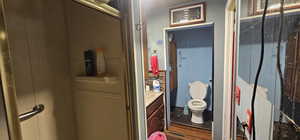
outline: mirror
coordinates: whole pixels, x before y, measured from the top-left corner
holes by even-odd
[[[266,139],[264,140],[291,139],[300,138],[296,128],[300,125],[300,90],[299,92],[300,83],[298,82],[300,73],[300,66],[298,62],[300,59],[300,43],[299,39],[300,31],[300,13],[286,13],[284,17],[284,24],[280,49],[280,58],[281,68],[283,72],[284,94],[281,95],[280,79],[276,68],[277,62],[277,45],[279,33],[280,17],[278,14],[267,16],[265,23],[265,47],[263,64],[258,83],[258,87],[256,93],[255,110],[256,139]],[[237,86],[240,86],[241,94],[240,104],[236,104],[236,112],[239,123],[247,123],[249,116],[246,112],[251,109],[251,101],[253,89],[253,86],[259,63],[261,46],[261,26],[262,17],[248,17],[247,13],[248,1],[242,1],[241,4],[240,11],[239,24],[238,63],[237,70],[238,68]],[[248,138],[249,138],[249,132],[245,131]],[[242,130],[242,127],[238,127]]]

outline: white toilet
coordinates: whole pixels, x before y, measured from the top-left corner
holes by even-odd
[[[191,121],[194,123],[200,124],[204,123],[203,118],[203,111],[207,108],[207,104],[204,100],[207,94],[207,91],[208,85],[203,83],[199,81],[195,81],[195,82],[189,84],[189,91],[190,95],[192,98],[188,103],[188,107],[189,107],[192,113],[192,116]]]

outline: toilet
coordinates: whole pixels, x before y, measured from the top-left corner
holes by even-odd
[[[201,124],[203,124],[204,123],[203,118],[203,111],[207,108],[207,104],[204,100],[207,94],[207,91],[208,85],[203,83],[199,81],[195,81],[195,82],[189,84],[189,92],[192,99],[188,102],[188,106],[192,113],[191,121],[194,123]]]

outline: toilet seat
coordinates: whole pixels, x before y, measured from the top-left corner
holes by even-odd
[[[190,109],[195,110],[202,110],[206,109],[207,105],[207,104],[204,100],[198,99],[193,99],[188,102],[188,107],[189,105]]]
[[[192,113],[191,122],[195,123],[200,124],[204,123],[202,112],[207,108],[207,104],[204,100],[207,94],[207,91],[208,85],[203,83],[199,81],[195,81],[195,82],[189,84],[189,90],[190,96],[193,98],[189,101],[188,102],[188,106],[190,109]]]

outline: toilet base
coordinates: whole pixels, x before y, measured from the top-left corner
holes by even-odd
[[[204,122],[203,117],[203,113],[202,115],[203,111],[200,112],[192,112],[191,122],[199,124],[203,124]]]

